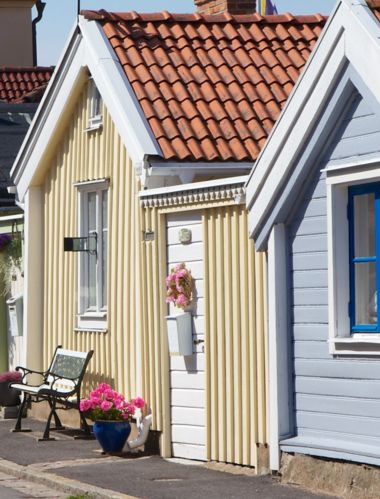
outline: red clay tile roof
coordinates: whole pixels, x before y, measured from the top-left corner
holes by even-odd
[[[0,101],[11,103],[38,102],[40,101],[54,70],[54,67],[18,67],[14,68],[4,67],[0,67]]]
[[[166,12],[152,14],[122,13],[108,13],[104,11],[82,11],[86,18],[100,22],[125,71],[162,151],[163,158],[167,160],[198,161],[251,161],[256,159],[312,50],[327,20],[322,15],[294,16],[288,14],[262,17],[258,14],[246,16],[233,16],[226,14],[215,16],[202,16],[198,14],[170,14]]]

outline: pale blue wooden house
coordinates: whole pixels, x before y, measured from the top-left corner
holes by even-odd
[[[255,166],[247,186],[247,203],[250,219],[250,234],[259,250],[268,252],[268,287],[270,435],[270,460],[272,469],[279,469],[281,451],[299,453],[380,465],[380,318],[377,306],[380,284],[380,1],[339,0],[303,73]]]

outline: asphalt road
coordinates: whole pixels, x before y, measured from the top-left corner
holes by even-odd
[[[7,469],[0,473],[0,499],[12,499],[44,497],[50,499],[64,499],[69,495],[53,490],[61,482],[70,479],[82,484],[85,491],[90,490],[91,486],[144,499],[316,499],[326,497],[297,488],[280,484],[275,478],[270,476],[258,477],[253,474],[237,474],[233,472],[219,471],[202,463],[192,463],[188,461],[166,460],[158,456],[148,455],[132,455],[128,453],[120,457],[114,456],[103,456],[96,441],[92,440],[73,440],[71,433],[60,432],[55,435],[58,440],[49,442],[40,442],[35,439],[41,435],[45,424],[29,419],[23,423],[34,430],[30,433],[13,433],[9,431],[14,425],[14,421],[0,420],[0,459],[22,466],[33,477],[46,473],[54,477],[49,483],[50,489],[41,485],[23,480],[6,476]]]
[[[197,465],[179,464],[171,460],[167,461],[157,456],[153,456],[137,459],[103,463],[98,460],[90,464],[67,468],[60,468],[53,471],[58,475],[68,477],[76,480],[123,493],[143,499],[263,499],[315,499],[327,496],[316,495],[301,489],[280,484],[271,476],[259,477],[255,476],[237,475],[208,469],[201,464]]]

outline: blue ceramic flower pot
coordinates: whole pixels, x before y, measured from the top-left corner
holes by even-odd
[[[126,421],[96,421],[93,426],[93,432],[97,440],[105,453],[117,453],[121,452],[131,431],[130,423]]]

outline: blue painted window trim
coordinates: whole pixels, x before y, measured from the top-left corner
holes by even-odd
[[[373,183],[362,185],[349,187],[348,192],[348,210],[349,232],[349,251],[350,273],[350,296],[349,311],[351,327],[351,332],[354,333],[360,332],[375,333],[380,333],[379,308],[377,306],[377,324],[356,324],[355,297],[355,264],[370,262],[376,263],[376,292],[378,298],[380,291],[380,183]],[[354,200],[355,196],[374,193],[375,199],[375,239],[376,255],[372,256],[354,258],[355,245],[354,216]]]

